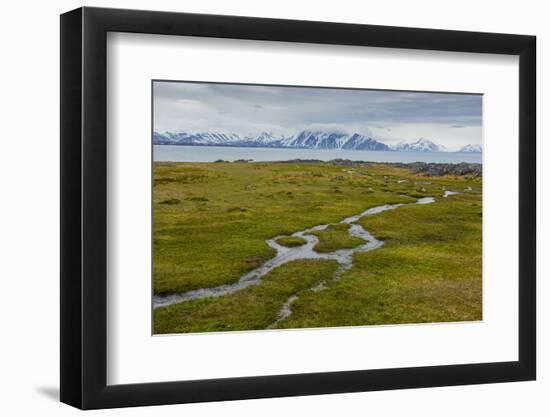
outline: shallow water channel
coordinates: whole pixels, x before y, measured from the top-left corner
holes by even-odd
[[[329,253],[318,253],[313,249],[319,241],[318,237],[309,233],[316,231],[321,231],[327,228],[330,224],[322,224],[292,234],[292,236],[303,238],[307,243],[297,247],[286,247],[279,244],[275,241],[282,236],[275,237],[266,241],[268,245],[277,251],[275,256],[255,269],[243,275],[236,283],[207,288],[203,288],[182,293],[171,294],[166,296],[153,296],[153,309],[190,300],[227,295],[260,283],[262,278],[276,267],[292,261],[313,259],[334,260],[338,262],[339,266],[332,278],[333,281],[338,280],[344,271],[352,267],[354,253],[365,252],[379,248],[383,245],[383,241],[377,239],[360,225],[354,223],[363,217],[374,215],[386,211],[395,209],[408,204],[387,204],[368,209],[357,215],[346,218],[338,223],[343,224],[350,224],[349,235],[363,239],[365,243],[354,248],[337,250]],[[280,311],[278,320],[269,327],[272,327],[291,314],[291,304],[298,299],[296,294],[289,298]],[[424,197],[411,204],[429,204],[435,202],[434,197]],[[326,281],[317,284],[309,290],[320,291],[325,288]]]

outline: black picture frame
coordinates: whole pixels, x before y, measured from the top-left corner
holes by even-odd
[[[61,401],[82,409],[90,409],[336,393],[534,380],[536,376],[536,177],[536,38],[532,36],[273,19],[83,7],[61,15],[61,360]],[[514,55],[519,56],[519,332],[519,361],[403,368],[248,377],[107,386],[107,180],[106,41],[108,32],[121,32],[277,41]]]

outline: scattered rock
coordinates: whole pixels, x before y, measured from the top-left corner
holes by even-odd
[[[232,207],[226,210],[228,211],[226,212],[231,213],[244,213],[248,211],[248,209],[239,207]]]
[[[193,201],[205,202],[210,201],[205,197],[188,197],[190,198],[186,198],[186,200]]]
[[[335,159],[328,161],[324,161],[316,159],[296,159],[284,161],[275,161],[279,163],[325,163],[340,166],[350,167],[367,166],[386,165],[395,167],[408,169],[413,173],[417,173],[429,176],[435,176],[450,175],[463,176],[466,178],[477,178],[482,176],[482,164],[478,163],[429,163],[423,162],[403,163],[399,162],[389,163],[377,163],[365,161],[354,161],[343,159]]]
[[[417,162],[413,163],[397,163],[391,164],[398,167],[410,169],[414,173],[419,173],[429,176],[456,175],[461,176],[469,175],[473,178],[482,176],[482,165],[478,163],[459,163],[455,164],[441,163],[432,163]]]
[[[182,203],[180,202],[182,201],[176,198],[169,198],[171,199],[167,199],[160,202],[160,204],[164,204],[171,205]]]

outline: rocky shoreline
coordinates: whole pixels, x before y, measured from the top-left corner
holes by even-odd
[[[329,161],[325,161],[316,159],[296,159],[284,161],[273,161],[276,163],[324,163],[345,166],[386,165],[394,167],[408,169],[413,173],[417,173],[429,176],[439,176],[448,175],[482,177],[482,164],[478,163],[438,163],[416,162],[409,163],[393,162],[381,162],[355,161],[344,159],[334,159]],[[253,162],[253,160],[240,159],[233,162]],[[228,161],[219,160],[215,162],[230,162]]]
[[[416,162],[414,163],[391,163],[390,165],[411,170],[414,173],[420,173],[429,176],[436,176],[449,175],[464,176],[468,175],[474,177],[482,177],[482,164],[476,163],[457,163],[453,164],[445,163],[432,163]]]

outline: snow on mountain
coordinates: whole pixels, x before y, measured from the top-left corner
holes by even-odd
[[[263,132],[257,135],[247,135],[243,136],[233,133],[211,132],[192,133],[182,132],[173,133],[169,132],[161,133],[153,132],[153,143],[159,145],[171,144],[176,145],[217,146],[266,147],[285,147],[315,149],[371,150],[382,151],[427,152],[442,152],[446,151],[445,147],[426,139],[421,138],[413,142],[403,143],[390,147],[372,136],[372,134],[362,134],[356,133],[350,134],[339,131],[324,131],[304,130],[294,135],[288,136],[278,136],[270,132]]]
[[[446,148],[442,145],[433,142],[424,138],[420,138],[413,142],[402,142],[394,146],[392,150],[403,152],[447,152]]]
[[[192,135],[185,133],[178,134],[180,138],[176,144],[191,144],[200,143],[204,145],[219,145],[230,144],[235,142],[239,142],[241,139],[238,135],[234,134],[229,134],[214,132],[205,132]]]
[[[255,143],[255,146],[266,146],[270,147],[275,146],[279,146],[280,142],[285,138],[282,136],[276,136],[271,132],[263,132],[256,136],[254,135],[248,135],[240,141],[250,142]]]
[[[341,149],[366,150],[388,151],[391,150],[387,145],[369,136],[364,136],[356,133],[347,138]]]
[[[162,134],[157,132],[153,132],[153,143],[156,144],[163,145],[170,144],[174,144],[175,142],[172,138],[168,133]]]
[[[473,144],[469,144],[465,146],[464,146],[457,151],[457,152],[462,153],[482,153],[482,149],[481,145]]]
[[[308,130],[304,130],[296,135],[282,141],[282,145],[286,147],[322,149],[341,149],[342,144],[347,136],[347,134],[338,132],[313,132]]]

